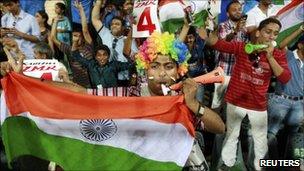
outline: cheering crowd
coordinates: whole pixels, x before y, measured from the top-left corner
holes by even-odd
[[[5,76],[12,71],[25,74],[26,60],[52,59],[58,61],[58,75],[52,81],[45,78],[38,78],[46,83],[80,93],[101,96],[159,96],[184,94],[186,106],[190,109],[197,123],[195,143],[184,168],[186,170],[261,170],[260,159],[300,159],[303,165],[304,151],[304,23],[279,44],[275,42],[283,26],[271,10],[272,0],[260,0],[258,5],[245,14],[241,2],[233,0],[226,7],[227,20],[218,24],[211,20],[206,25],[217,25],[213,29],[193,26],[186,15],[182,27],[173,34],[155,32],[147,38],[132,38],[132,25],[137,23],[132,12],[134,1],[126,0],[121,4],[114,1],[96,0],[90,12],[89,22],[84,8],[81,3],[76,0],[72,1],[72,5],[76,8],[81,20],[81,24],[71,23],[70,13],[64,1],[53,3],[54,11],[48,14],[45,10],[36,12],[35,17],[21,9],[19,0],[1,0],[1,75]],[[13,170],[62,170],[61,166],[51,161],[47,161],[29,156],[17,159],[13,165]],[[222,67],[225,81],[221,83],[203,84],[196,83],[194,78],[212,71],[218,67]],[[174,90],[170,85],[182,80],[182,90]],[[1,167],[7,165],[4,150],[1,153]],[[246,49],[250,45],[254,46],[254,50],[250,52]],[[261,49],[253,45],[265,45]],[[165,94],[163,86],[169,89]]]

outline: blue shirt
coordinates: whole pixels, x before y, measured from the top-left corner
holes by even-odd
[[[44,5],[46,0],[21,0],[19,1],[22,9],[26,12],[34,16],[39,10],[44,10]]]
[[[57,29],[65,30],[66,32],[61,33],[57,32],[57,39],[62,42],[70,45],[71,43],[71,39],[70,35],[72,30],[70,22],[68,18],[64,16],[63,20],[59,20],[57,24]]]
[[[287,51],[287,58],[288,66],[291,72],[292,77],[291,78],[287,84],[282,84],[279,82],[277,82],[275,90],[275,92],[280,93],[282,93],[291,96],[304,96],[304,69],[303,60],[301,60],[295,50],[295,51]]]

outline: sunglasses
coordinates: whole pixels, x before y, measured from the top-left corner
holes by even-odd
[[[249,55],[249,58],[250,62],[254,63],[251,65],[255,68],[259,68],[260,56],[259,57],[258,53],[253,53]]]
[[[115,49],[117,44],[118,40],[116,37],[113,41],[112,45],[112,49]]]
[[[16,26],[17,22],[15,20],[12,25],[14,28]]]

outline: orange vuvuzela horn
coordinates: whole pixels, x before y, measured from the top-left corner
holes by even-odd
[[[203,84],[214,83],[221,83],[223,84],[225,80],[224,73],[223,69],[221,67],[217,67],[216,69],[206,74],[193,78],[195,82]],[[181,88],[182,86],[182,82],[178,82],[178,83],[171,85],[170,88],[172,90],[177,90]]]

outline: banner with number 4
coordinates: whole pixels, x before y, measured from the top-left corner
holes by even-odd
[[[157,12],[158,0],[136,0],[134,3],[133,9],[133,13],[136,17],[136,25],[133,25],[133,37],[138,37],[136,38],[143,37],[149,37],[154,31],[158,31],[161,32],[160,27],[159,21],[157,16]]]

